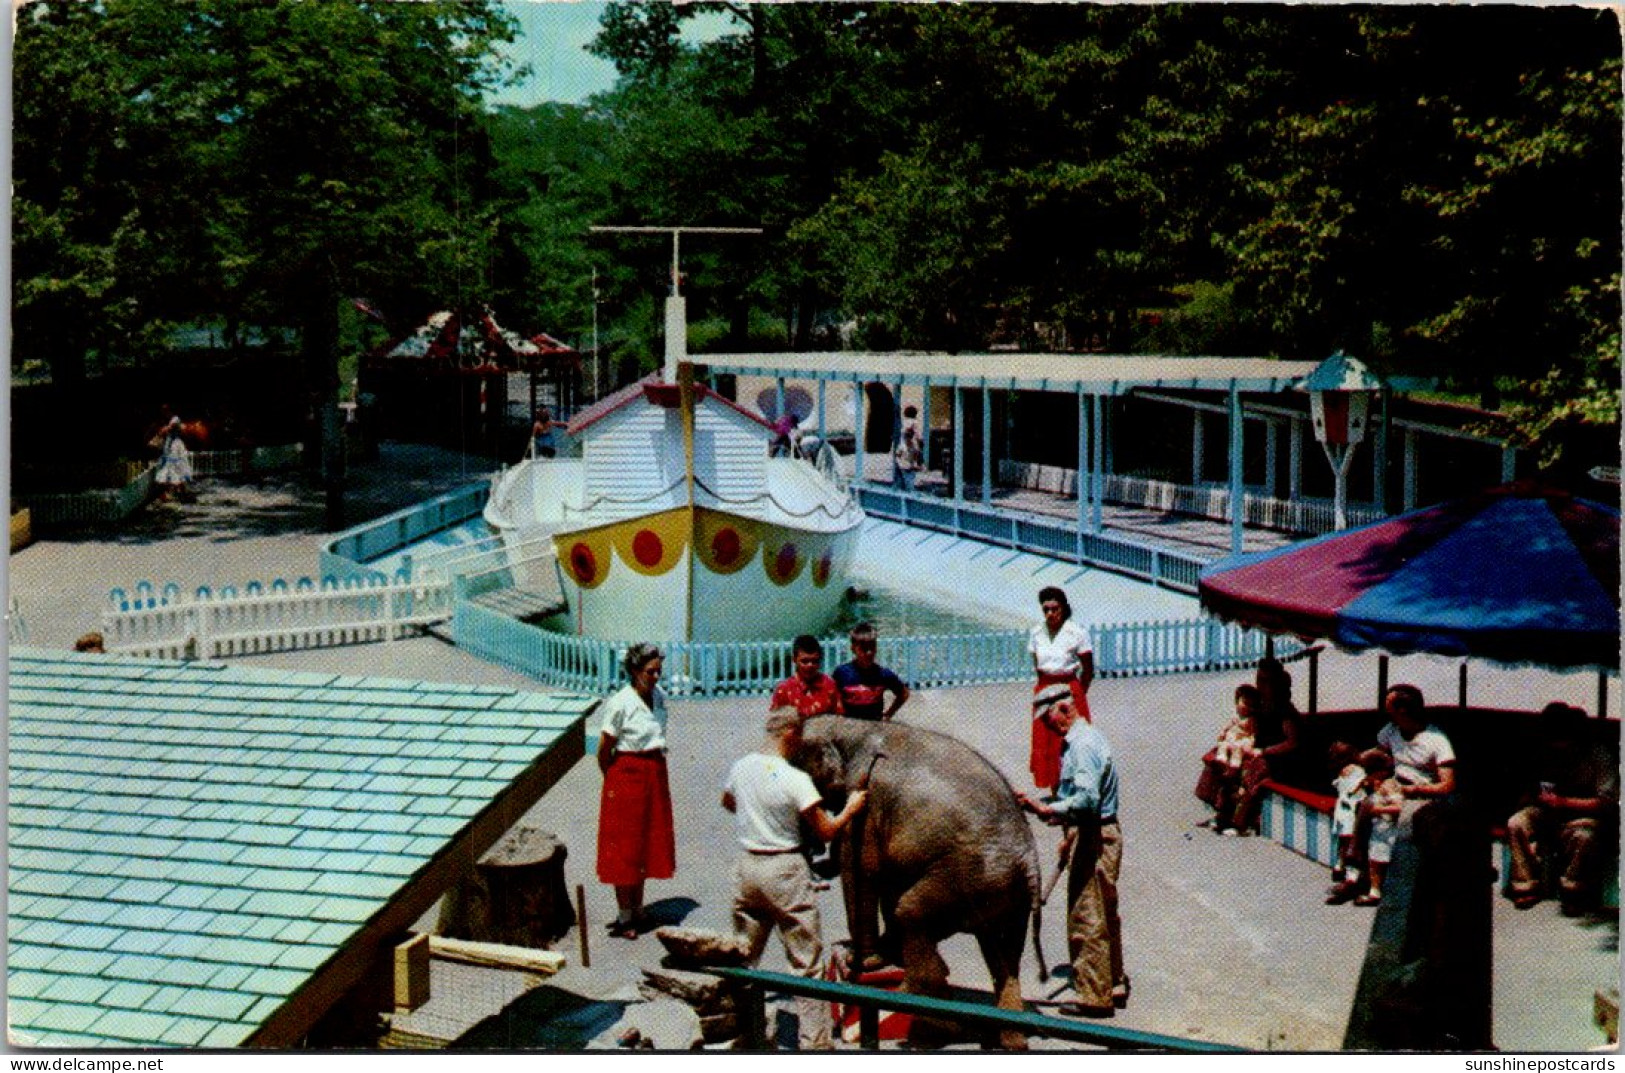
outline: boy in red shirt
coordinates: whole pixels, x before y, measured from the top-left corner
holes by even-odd
[[[834,679],[822,672],[823,651],[820,642],[812,635],[802,634],[793,640],[792,653],[795,673],[775,687],[769,706],[770,710],[785,706],[795,707],[804,719],[826,714],[844,714],[840,691]]]

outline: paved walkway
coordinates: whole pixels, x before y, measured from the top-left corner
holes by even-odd
[[[1329,1050],[1340,1047],[1371,921],[1369,911],[1321,904],[1327,870],[1261,839],[1219,840],[1196,826],[1204,811],[1191,795],[1199,757],[1223,721],[1234,673],[1099,681],[1091,698],[1122,765],[1126,846],[1122,887],[1126,953],[1136,992],[1118,1025],[1260,1049]],[[42,541],[11,557],[10,584],[28,614],[33,643],[63,647],[96,622],[109,587],[142,579],[216,583],[314,573],[320,499],[293,480],[243,486],[206,483],[199,505],[168,507],[120,536]],[[1550,904],[1519,914],[1498,899],[1495,911],[1495,1039],[1504,1050],[1581,1050],[1602,1042],[1590,1021],[1592,992],[1618,980],[1617,919],[1567,921]],[[756,746],[765,700],[674,702],[671,761],[678,826],[679,876],[650,886],[650,899],[669,919],[713,926],[726,922],[732,823],[717,803],[723,773],[736,756]],[[591,761],[578,764],[526,818],[558,832],[572,850],[567,880],[587,886],[594,969],[571,968],[546,985],[575,1009],[599,1003],[617,1010],[631,999],[640,968],[660,960],[657,940],[609,941],[601,929],[613,912],[612,892],[595,881],[592,867],[600,777]],[[1024,784],[1026,686],[1010,685],[920,692],[903,711],[904,720],[950,731],[983,751],[1018,785]],[[943,585],[1009,616],[1021,616],[1036,569],[996,549],[935,547],[923,534],[901,531],[891,541],[928,540],[912,554],[899,543],[884,566],[906,586]],[[489,666],[432,637],[384,644],[258,657],[255,665],[536,687],[523,676]],[[479,471],[446,451],[387,448],[375,476],[378,495],[351,498],[377,514],[463,483]],[[1536,708],[1553,698],[1593,707],[1596,678],[1474,666],[1473,701]],[[1330,655],[1322,669],[1322,707],[1353,705],[1375,699],[1375,659]],[[1435,699],[1455,697],[1456,662],[1415,657],[1394,661],[1394,678],[1416,681]],[[987,987],[972,941],[958,936],[943,947],[957,984]],[[1064,927],[1059,910],[1044,915],[1044,946],[1052,965],[1064,960]],[[837,891],[822,896],[828,935],[845,933]],[[1040,985],[1029,957],[1023,989],[1029,998],[1047,997],[1060,982]],[[1038,829],[1046,866],[1053,860],[1054,831]],[[997,587],[972,572],[981,561],[992,563]],[[764,967],[784,968],[783,955],[774,945]],[[558,944],[575,961],[574,933]],[[497,1012],[469,1007],[474,1021]],[[388,494],[396,478],[406,491]]]

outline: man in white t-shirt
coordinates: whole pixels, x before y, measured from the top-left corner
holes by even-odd
[[[822,841],[830,842],[866,804],[866,790],[853,791],[839,814],[832,816],[821,807],[821,796],[809,775],[788,763],[802,743],[802,718],[794,707],[773,708],[766,719],[766,739],[760,749],[734,762],[722,795],[722,806],[736,816],[736,831],[743,850],[735,869],[737,891],[733,905],[734,929],[748,940],[751,965],[758,961],[772,927],[779,930],[792,971],[815,979],[822,970],[821,926],[811,870],[801,851],[800,823],[803,818]],[[828,1001],[798,998],[799,1044],[802,1050],[831,1049],[832,1020]]]

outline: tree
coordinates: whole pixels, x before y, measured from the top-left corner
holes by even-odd
[[[295,329],[316,415],[330,526],[342,525],[342,443],[336,402],[340,303],[362,293],[396,309],[430,295],[460,299],[483,290],[495,233],[480,94],[502,73],[492,48],[512,35],[512,21],[489,2],[336,3],[128,0],[38,0],[25,8],[18,34],[19,69],[45,73],[42,85],[19,80],[19,144],[33,156],[19,185],[19,242],[30,256],[19,275],[19,303],[37,323],[50,315],[94,321],[116,297],[137,324],[169,311],[209,309],[233,319]],[[62,140],[49,94],[69,98],[81,140]],[[50,307],[51,281],[82,264],[66,310]],[[84,172],[75,166],[75,153],[95,158]]]

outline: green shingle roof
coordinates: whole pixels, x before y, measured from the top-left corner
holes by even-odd
[[[51,1047],[236,1047],[339,951],[522,774],[558,743],[578,742],[590,700],[505,689],[103,657],[13,649],[9,677],[9,1028],[13,1043]]]

